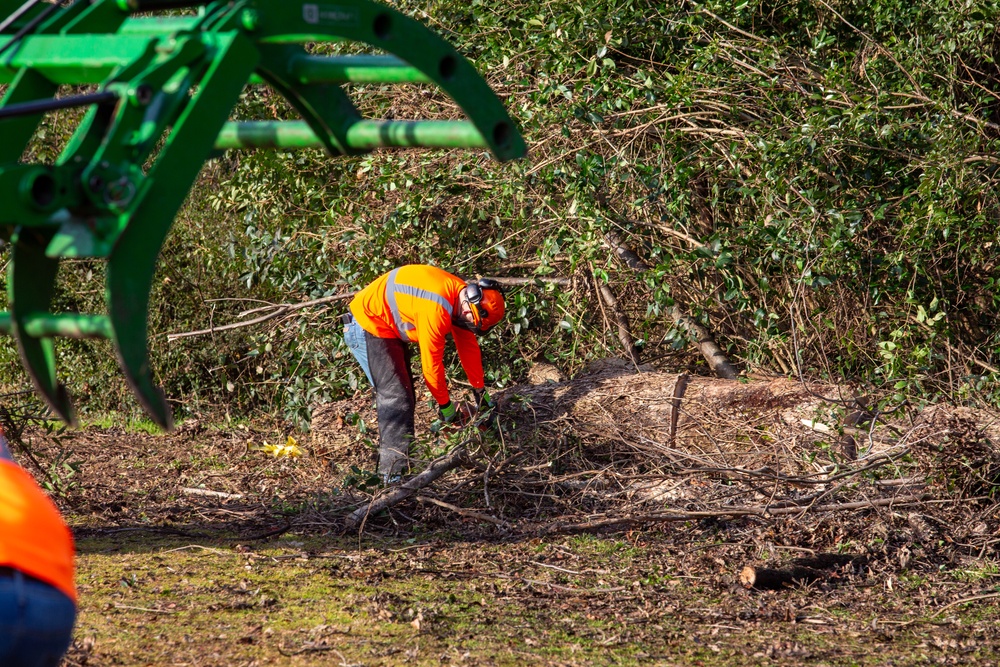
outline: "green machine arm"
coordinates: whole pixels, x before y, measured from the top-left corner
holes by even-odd
[[[0,82],[9,84],[0,109],[0,236],[12,244],[8,280],[9,313],[0,313],[0,330],[14,336],[23,365],[38,392],[63,421],[77,423],[72,401],[56,374],[54,337],[103,337],[113,341],[122,369],[136,397],[154,421],[167,430],[172,426],[171,411],[151,375],[147,325],[149,296],[158,255],[175,216],[204,162],[219,151],[238,148],[324,148],[331,156],[359,154],[379,147],[402,146],[487,148],[499,161],[524,157],[527,147],[499,99],[467,60],[417,21],[372,0],[335,0],[334,4],[296,0],[69,0],[65,3],[0,0],[0,72]],[[465,112],[466,121],[381,121],[362,118],[342,83],[435,83]],[[107,262],[105,298],[107,314],[50,313],[60,261],[65,258],[104,258]],[[26,164],[19,161],[45,112],[72,107],[87,107],[83,120],[54,164]],[[281,93],[301,116],[299,121],[228,122],[244,86],[263,84]],[[381,54],[321,57],[307,52],[306,44],[337,41],[362,42]],[[60,86],[96,86],[96,91],[59,97]],[[193,8],[189,15],[164,11]]]

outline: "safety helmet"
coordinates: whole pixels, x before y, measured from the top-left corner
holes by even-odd
[[[468,299],[473,317],[474,330],[479,335],[485,334],[494,326],[500,322],[505,313],[505,299],[499,283],[490,279],[480,279],[467,284],[465,292]]]

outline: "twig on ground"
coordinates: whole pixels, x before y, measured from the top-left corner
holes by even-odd
[[[465,509],[449,503],[433,498],[425,496],[417,496],[417,502],[433,504],[449,510],[466,517],[488,522],[503,528],[509,527],[505,521],[489,515]]]
[[[163,554],[187,550],[190,549],[198,549],[222,555],[232,555],[224,551],[217,549],[200,545],[186,545],[186,546],[163,550],[158,553]]]
[[[992,593],[973,596],[960,599],[946,605],[935,611],[933,615],[938,615],[942,613],[946,610],[959,605],[982,600],[996,598],[1000,597],[1000,592]]]
[[[166,610],[149,608],[134,606],[124,605],[116,603],[114,606],[116,609],[140,611],[144,612],[160,614],[174,614],[178,611],[172,610]]]
[[[267,531],[263,533],[242,538],[245,541],[254,541],[277,536],[286,532],[292,528],[292,523],[289,521],[283,526]]]
[[[756,517],[765,518],[778,515],[852,511],[887,506],[903,506],[925,502],[931,497],[927,494],[921,494],[848,503],[832,504],[816,506],[773,508],[766,506],[745,506],[702,511],[690,511],[655,513],[600,519],[576,523],[552,523],[530,532],[545,535],[559,533],[585,532],[595,530],[620,529],[654,523],[663,523],[710,519],[729,519],[739,517]]]
[[[240,499],[244,497],[243,494],[236,494],[218,491],[197,488],[181,487],[181,492],[187,495],[192,495],[212,497],[227,499]]]

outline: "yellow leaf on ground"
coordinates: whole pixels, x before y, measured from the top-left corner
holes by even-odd
[[[270,444],[265,441],[260,450],[276,458],[289,457],[298,457],[303,455],[303,451],[292,436],[288,436],[285,444]]]

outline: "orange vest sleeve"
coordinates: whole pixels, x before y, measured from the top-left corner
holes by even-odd
[[[417,338],[420,354],[422,371],[426,385],[439,405],[447,404],[450,400],[443,360],[447,334],[452,328],[446,312],[439,308],[435,310],[428,309],[423,310],[418,314],[416,326]]]
[[[460,361],[470,383],[474,389],[480,390],[484,388],[485,382],[481,351],[476,335],[470,331],[455,327],[452,331]]]
[[[75,550],[71,532],[62,519],[55,505],[29,474],[12,461],[0,459],[0,565],[11,567],[54,586],[76,602],[77,598],[74,577],[74,560]]]

